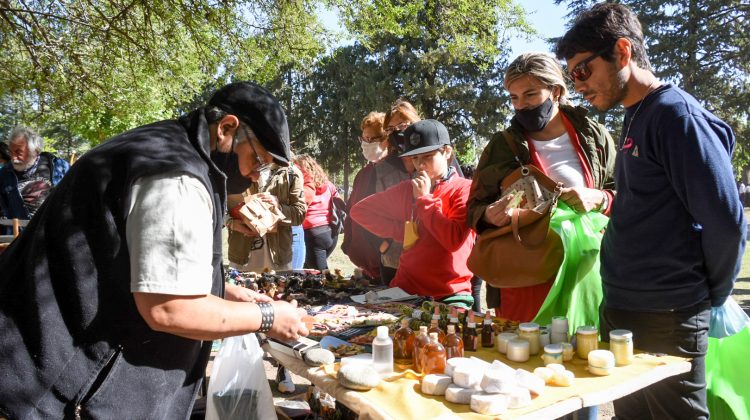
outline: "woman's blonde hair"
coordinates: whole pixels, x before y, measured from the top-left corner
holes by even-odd
[[[385,114],[383,125],[385,127],[387,127],[391,120],[395,115],[400,115],[404,119],[412,123],[421,120],[421,118],[419,114],[413,105],[409,102],[403,99],[399,99],[391,105],[391,107]]]
[[[555,86],[560,88],[559,102],[562,104],[568,104],[568,90],[560,63],[553,57],[545,53],[537,52],[532,52],[519,55],[509,66],[505,73],[504,80],[504,85],[507,90],[509,85],[520,78],[528,75],[535,78],[545,85],[551,88]]]
[[[360,129],[364,131],[367,128],[373,128],[381,136],[385,135],[384,127],[385,113],[382,112],[372,111],[364,117],[361,123]]]
[[[301,154],[295,156],[293,159],[294,164],[298,166],[302,172],[306,174],[311,178],[316,189],[326,184],[330,180],[324,170],[313,157],[307,154]]]

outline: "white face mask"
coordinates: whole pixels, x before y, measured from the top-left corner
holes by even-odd
[[[382,159],[387,155],[387,148],[381,148],[381,142],[377,142],[371,143],[361,142],[362,153],[365,159],[366,159],[370,162],[376,163]]]

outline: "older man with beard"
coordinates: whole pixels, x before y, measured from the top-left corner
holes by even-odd
[[[70,168],[68,162],[48,152],[43,152],[44,144],[43,138],[33,130],[27,127],[19,126],[12,131],[8,139],[9,150],[11,159],[9,164],[4,165],[0,171],[0,207],[4,215],[9,218],[30,219],[37,211],[49,194],[52,188],[59,183]]]

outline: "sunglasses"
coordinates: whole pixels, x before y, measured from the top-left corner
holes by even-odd
[[[253,144],[253,140],[257,138],[250,134],[247,128],[243,125],[243,129],[248,142],[255,156],[257,166],[256,171],[261,172],[265,170],[271,166],[271,163],[264,163],[260,158],[258,153]]]
[[[369,137],[359,136],[358,139],[360,142],[367,143],[371,143],[380,142],[385,138],[384,134],[383,136]]]
[[[593,54],[575,65],[569,73],[570,78],[574,82],[577,80],[582,82],[587,80],[591,75],[591,71],[589,67],[588,68],[588,63],[613,49],[614,45],[612,45]]]
[[[402,131],[409,127],[412,124],[408,122],[403,122],[399,124],[398,125],[386,127],[384,131],[389,134],[395,131]]]

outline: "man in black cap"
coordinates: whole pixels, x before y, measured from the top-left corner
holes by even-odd
[[[411,159],[415,169],[413,179],[404,181],[388,189],[365,198],[351,208],[352,219],[377,236],[403,243],[404,250],[401,254],[398,271],[389,285],[401,288],[409,293],[433,297],[453,305],[471,308],[473,304],[470,281],[473,275],[465,264],[475,241],[475,233],[465,223],[467,202],[471,181],[459,176],[450,164],[453,159],[453,151],[447,129],[443,124],[435,120],[421,120],[408,127],[403,134],[405,150],[399,157]]]
[[[158,122],[118,135],[82,156],[39,209],[23,234],[0,257],[0,376],[0,417],[15,418],[187,418],[207,363],[212,340],[257,331],[286,340],[308,334],[295,303],[277,302],[223,282],[221,232],[226,196],[224,166],[235,142],[252,129],[252,152],[258,165],[271,161],[287,166],[289,159],[289,142],[286,118],[277,100],[266,90],[252,83],[234,83],[221,88],[210,100],[208,108],[200,108],[176,120]]]

